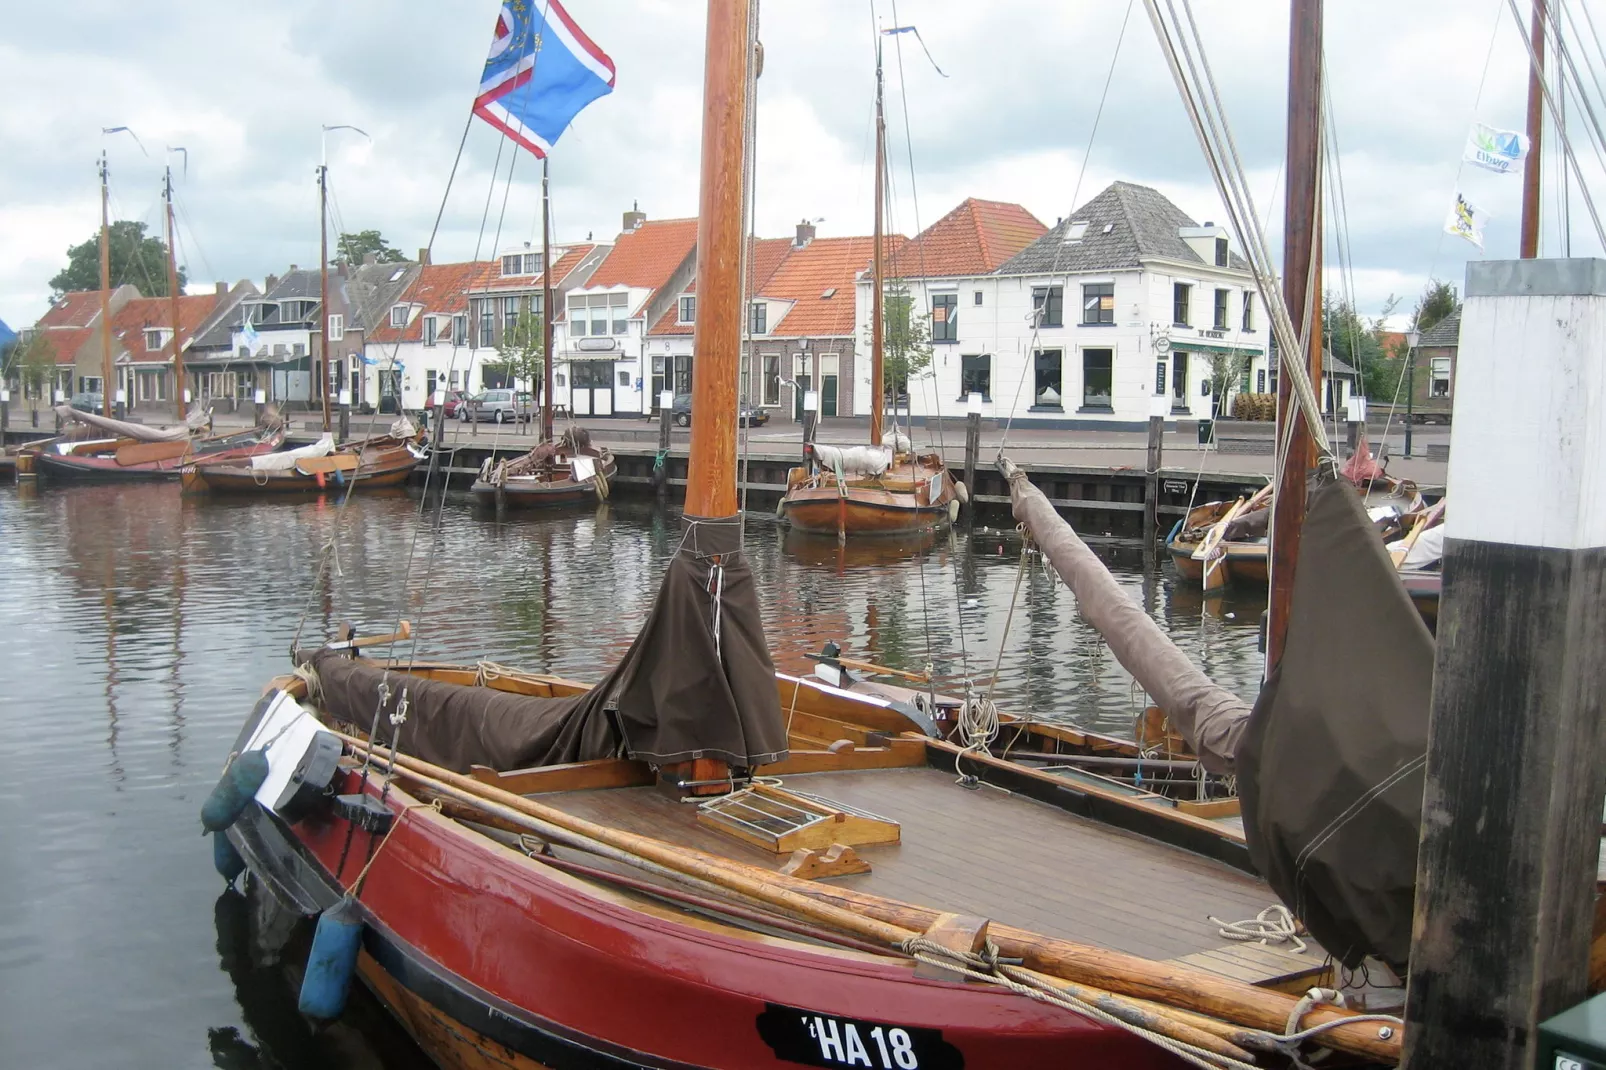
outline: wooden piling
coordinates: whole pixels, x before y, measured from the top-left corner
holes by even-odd
[[[1143,538],[1146,552],[1153,548],[1158,539],[1158,502],[1160,490],[1159,474],[1163,459],[1163,445],[1164,413],[1159,411],[1162,405],[1169,410],[1169,398],[1161,397],[1155,399],[1148,423],[1148,434],[1144,497]]]
[[[964,480],[966,489],[970,497],[970,501],[974,504],[976,491],[976,471],[979,455],[981,414],[977,411],[970,411],[967,416],[964,462]],[[973,507],[968,511],[973,512]]]
[[[350,441],[350,417],[351,413],[350,394],[342,390],[338,418],[338,438],[340,442]],[[437,406],[435,412],[436,428],[431,429],[436,439],[440,437],[439,425],[445,422],[441,407]]]
[[[1606,511],[1597,486],[1606,456],[1606,260],[1479,261],[1469,264],[1447,496],[1455,505],[1445,551],[1406,1015],[1406,1067],[1533,1067],[1537,1023],[1585,999],[1601,826],[1606,733],[1600,713],[1606,686]]]
[[[663,467],[656,484],[657,495],[661,499],[666,496],[669,480],[669,470],[668,452],[670,448],[672,419],[673,392],[665,390],[659,395],[659,439],[658,444],[659,456],[663,458]]]

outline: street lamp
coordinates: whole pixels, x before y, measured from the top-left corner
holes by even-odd
[[[1406,375],[1407,407],[1404,442],[1404,457],[1409,460],[1412,456],[1412,444],[1414,401],[1414,353],[1422,337],[1418,330],[1412,329],[1406,335],[1408,348],[1406,362]]]

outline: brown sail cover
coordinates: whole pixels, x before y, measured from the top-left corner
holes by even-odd
[[[1245,834],[1254,865],[1321,944],[1351,968],[1369,953],[1402,968],[1409,952],[1433,663],[1433,642],[1374,531],[1354,485],[1340,479],[1317,488],[1311,496],[1299,553],[1284,655],[1260,693],[1237,753]]]
[[[406,694],[406,717],[399,733],[400,751],[463,773],[473,764],[505,770],[621,756],[662,764],[710,756],[744,769],[781,760],[787,753],[785,725],[760,618],[755,583],[739,544],[739,529],[734,521],[690,521],[684,540],[669,565],[649,617],[620,664],[587,693],[563,698],[540,698],[414,677],[327,649],[311,655],[321,691],[321,705],[329,714],[367,729],[380,708],[378,739],[389,744],[394,730],[389,720]],[[714,636],[717,602],[718,640]]]
[[[1014,517],[1027,526],[1034,540],[1078,599],[1083,616],[1098,630],[1121,665],[1129,671],[1192,746],[1206,769],[1218,773],[1233,773],[1234,757],[1250,708],[1233,693],[1213,683],[1180,651],[1140,607],[1129,598],[1106,568],[1021,471],[1009,464],[1007,469]]]

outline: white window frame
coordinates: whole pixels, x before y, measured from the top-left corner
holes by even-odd
[[[344,336],[344,315],[337,313],[328,315],[327,320],[327,333],[329,341],[342,341]]]
[[[390,326],[394,328],[403,328],[407,326],[409,311],[409,306],[402,304],[392,305],[390,312]]]
[[[433,347],[437,345],[439,338],[439,317],[431,314],[424,317],[423,330],[423,344],[427,347]]]
[[[568,300],[567,316],[568,332],[572,337],[585,337],[587,332],[588,312],[585,296],[571,296]]]
[[[159,352],[165,347],[171,334],[169,330],[161,328],[147,328],[144,332],[145,349],[149,352]],[[152,344],[153,336],[157,344]]]
[[[677,311],[677,322],[682,325],[689,324],[695,324],[696,306],[696,294],[686,294],[679,297]]]

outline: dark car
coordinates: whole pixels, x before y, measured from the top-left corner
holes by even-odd
[[[689,427],[691,420],[691,394],[679,394],[674,397],[671,412],[674,422],[681,427]],[[770,417],[768,410],[744,404],[739,409],[739,421],[743,426],[761,426],[767,423]]]
[[[94,413],[101,413],[104,409],[104,395],[100,392],[78,392],[73,395],[70,401],[70,407],[76,410]]]

